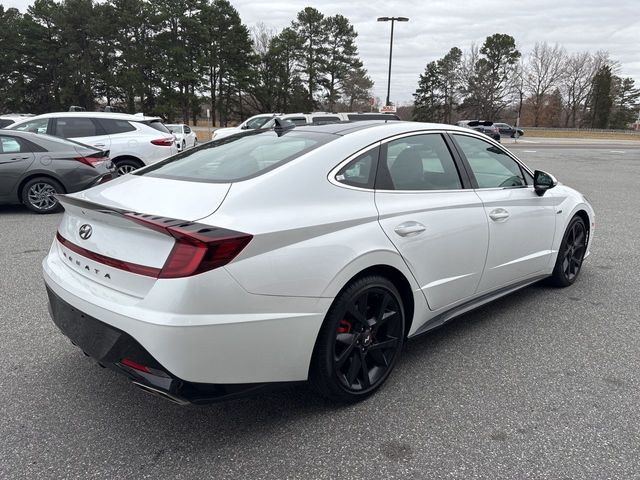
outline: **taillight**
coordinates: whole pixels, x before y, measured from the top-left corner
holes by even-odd
[[[109,159],[104,158],[88,157],[76,157],[73,159],[79,161],[84,164],[95,168],[95,166],[104,162],[108,160]]]
[[[231,261],[243,250],[253,237],[252,235],[227,229],[194,224],[160,217],[143,216],[131,213],[124,214],[129,219],[161,233],[174,237],[176,241],[157,278],[182,278],[202,273],[226,265]]]
[[[172,139],[166,138],[163,138],[159,139],[151,140],[151,143],[158,146],[172,146],[174,142],[174,140]]]

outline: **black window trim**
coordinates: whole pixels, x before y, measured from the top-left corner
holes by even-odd
[[[468,175],[471,181],[472,188],[476,190],[495,190],[528,188],[532,188],[534,186],[528,183],[527,177],[523,174],[526,172],[533,178],[534,176],[533,172],[516,157],[501,145],[491,139],[485,135],[481,136],[472,134],[470,132],[448,131],[447,135],[456,151],[458,156]],[[527,185],[519,186],[495,187],[486,187],[480,188],[469,163],[461,148],[455,139],[455,135],[462,135],[475,138],[496,147],[515,162],[519,166],[523,178]]]

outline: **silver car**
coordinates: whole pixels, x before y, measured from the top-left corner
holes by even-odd
[[[111,179],[114,173],[114,167],[108,156],[109,152],[74,142],[54,137],[25,132],[0,130],[0,204],[22,203],[31,210],[37,213],[51,213],[59,210],[60,206],[54,194],[71,193],[79,191]]]

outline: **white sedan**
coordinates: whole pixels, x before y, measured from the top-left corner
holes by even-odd
[[[270,383],[309,381],[323,396],[344,402],[365,398],[383,384],[400,357],[406,339],[429,331],[456,316],[543,279],[561,288],[575,283],[589,250],[594,228],[594,211],[583,195],[541,171],[532,171],[501,145],[474,131],[447,125],[374,121],[302,127],[277,122],[274,129],[257,130],[206,144],[106,184],[76,194],[60,196],[65,210],[56,238],[43,264],[52,318],[65,335],[102,365],[127,375],[138,387],[177,402],[208,402],[253,392]]]
[[[183,151],[189,148],[192,148],[196,146],[198,142],[196,133],[188,125],[182,124],[166,124],[166,126],[176,139],[176,144],[179,151]]]

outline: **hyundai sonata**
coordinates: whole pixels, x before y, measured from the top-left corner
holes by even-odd
[[[127,375],[140,388],[180,403],[213,401],[253,392],[273,383],[308,381],[323,395],[340,402],[366,398],[385,382],[401,354],[405,340],[434,328],[460,314],[546,277],[560,288],[574,283],[588,254],[594,227],[594,211],[582,194],[557,182],[550,174],[531,170],[501,145],[473,130],[445,125],[380,121],[297,127],[278,121],[274,129],[249,131],[200,146],[91,190],[59,197],[66,210],[49,254],[43,263],[52,319],[70,340],[103,365]]]

